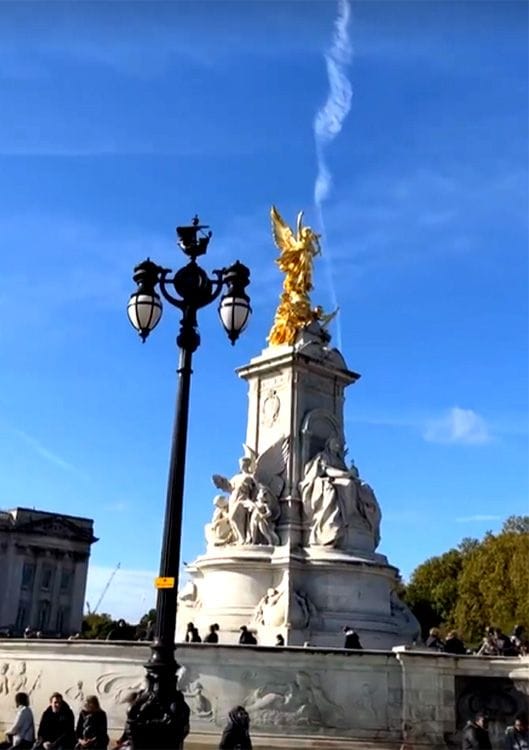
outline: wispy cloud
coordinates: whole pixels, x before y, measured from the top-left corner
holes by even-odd
[[[77,468],[57,454],[47,448],[35,438],[22,430],[15,428],[12,432],[19,437],[39,455],[46,460],[56,466],[66,471],[78,474],[80,473]]]
[[[108,589],[104,595],[98,608],[98,612],[107,612],[115,618],[123,618],[132,623],[138,622],[142,615],[155,606],[155,595],[154,580],[157,574],[153,571],[128,569],[120,567],[116,572],[116,567],[93,565],[89,566],[86,596],[86,600],[93,610],[102,595],[106,585],[110,582]]]
[[[318,172],[314,189],[314,202],[321,212],[321,203],[328,197],[331,185],[331,174],[326,163],[324,150],[327,145],[334,140],[341,131],[345,120],[351,108],[352,94],[352,87],[346,73],[346,66],[350,62],[352,51],[348,29],[351,13],[351,9],[348,0],[338,0],[338,13],[334,26],[334,33],[331,47],[325,55],[326,66],[329,84],[329,91],[325,104],[318,110],[314,122],[314,130],[318,168]]]
[[[456,517],[456,522],[461,523],[486,522],[493,521],[499,521],[502,517],[497,515],[481,514],[477,514],[473,515],[460,517]]]
[[[465,409],[455,406],[450,409],[447,414],[438,419],[432,420],[427,424],[423,434],[424,439],[429,442],[453,444],[484,444],[490,442],[492,438],[487,423],[481,416],[471,409]]]

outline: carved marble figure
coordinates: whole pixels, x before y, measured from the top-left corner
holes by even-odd
[[[249,532],[247,539],[247,543],[254,544],[265,544],[276,546],[280,544],[280,539],[275,530],[275,525],[279,517],[279,504],[277,499],[269,489],[263,485],[259,485],[254,505],[251,511]]]
[[[258,603],[254,617],[255,621],[261,625],[271,627],[280,627],[285,625],[286,621],[285,590],[271,587]]]
[[[228,541],[226,527],[223,525],[223,541],[216,544],[253,545],[277,545],[281,543],[275,529],[279,516],[279,498],[284,486],[283,474],[288,454],[289,439],[282,439],[259,455],[252,449],[244,445],[246,455],[239,460],[240,471],[230,479],[220,475],[213,475],[213,484],[230,495],[226,500],[227,510],[223,507],[231,533]],[[207,531],[209,535],[213,534],[212,527],[217,529],[220,518],[218,505],[213,519]]]
[[[239,460],[239,472],[229,479],[220,475],[213,475],[213,481],[216,487],[229,493],[228,510],[228,518],[236,544],[242,545],[246,542],[252,505],[256,490],[256,482],[251,469],[251,457],[245,456]]]
[[[184,607],[195,608],[200,607],[200,601],[198,597],[198,590],[196,584],[191,581],[187,581],[186,583],[178,594],[178,601],[180,605]]]
[[[303,591],[293,589],[289,610],[287,612],[288,594],[289,588],[286,574],[277,588],[269,588],[256,607],[254,619],[258,624],[268,627],[282,627],[286,625],[296,628],[305,629],[316,622],[318,615],[317,609],[310,599]]]
[[[348,528],[363,528],[368,530],[373,539],[373,549],[377,546],[380,540],[380,526],[381,516],[380,509],[372,488],[360,480],[357,467],[353,463],[351,467],[347,468],[344,461],[342,444],[335,436],[327,440],[324,449],[307,462],[300,488],[305,514],[309,527],[308,544],[335,547],[346,547]]]
[[[7,696],[9,693],[9,682],[8,677],[9,663],[2,663],[0,666],[0,695],[3,694]]]
[[[216,546],[220,546],[231,543],[234,537],[229,517],[229,502],[227,498],[222,495],[217,495],[213,501],[215,509],[211,523],[205,525],[205,535],[207,543]]]

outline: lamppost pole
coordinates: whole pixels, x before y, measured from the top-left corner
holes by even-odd
[[[131,295],[128,306],[129,319],[144,341],[160,319],[163,306],[157,288],[166,300],[181,311],[180,329],[177,338],[179,350],[178,385],[171,451],[157,597],[155,636],[149,661],[146,665],[147,690],[143,692],[129,711],[128,725],[135,750],[178,750],[183,739],[184,725],[187,720],[183,698],[177,689],[175,650],[175,636],[179,566],[190,392],[192,369],[192,356],[200,344],[197,319],[198,310],[214,301],[226,287],[219,306],[220,319],[233,344],[248,322],[251,309],[245,290],[249,283],[249,270],[238,261],[227,269],[215,270],[211,280],[195,259],[206,252],[211,235],[195,216],[192,225],[177,227],[179,246],[191,260],[175,274],[148,259],[135,268],[133,277],[139,289]]]

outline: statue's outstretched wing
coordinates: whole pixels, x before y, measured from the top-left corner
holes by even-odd
[[[250,470],[253,474],[255,472],[256,464],[258,456],[256,451],[249,446],[245,444],[243,444],[244,453],[245,457],[249,458],[251,462],[250,466]]]
[[[225,477],[221,475],[214,474],[212,477],[213,484],[219,489],[220,489],[227,493],[231,493],[232,489],[233,489],[229,480]]]
[[[296,239],[292,230],[283,219],[275,207],[276,206],[271,206],[271,214],[272,232],[276,245],[281,252],[296,250]]]
[[[279,497],[284,487],[284,483],[283,474],[287,463],[289,452],[289,437],[280,439],[260,455],[257,459],[254,473],[257,481],[266,486],[274,493],[276,497]]]

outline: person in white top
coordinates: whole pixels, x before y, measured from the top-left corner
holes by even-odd
[[[6,732],[6,741],[0,744],[0,750],[6,750],[11,748],[19,750],[27,750],[33,746],[35,738],[33,713],[29,705],[29,698],[26,693],[20,692],[15,694],[15,704],[17,708],[17,712],[15,721],[11,728]]]

